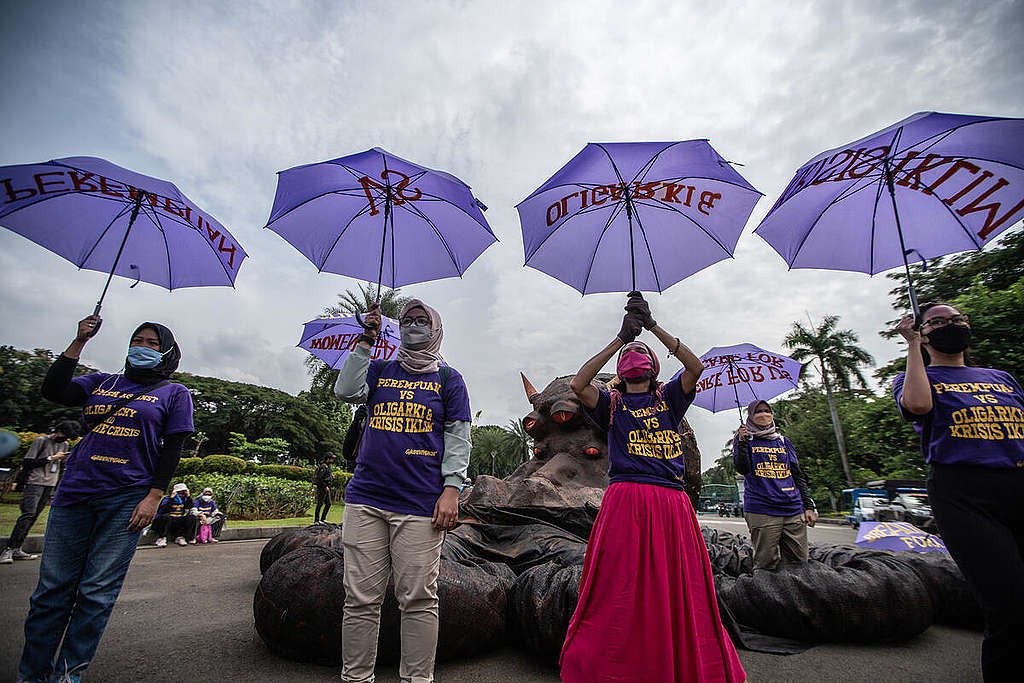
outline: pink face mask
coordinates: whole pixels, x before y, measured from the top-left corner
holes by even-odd
[[[630,380],[637,379],[646,374],[651,372],[652,368],[651,358],[645,354],[633,351],[627,351],[618,359],[616,368],[618,376]]]

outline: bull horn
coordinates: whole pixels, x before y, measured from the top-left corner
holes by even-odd
[[[537,391],[526,377],[524,373],[520,372],[526,394],[529,402],[532,404],[534,400],[539,394],[540,392]]]

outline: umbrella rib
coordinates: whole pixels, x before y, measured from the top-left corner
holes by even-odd
[[[95,241],[93,245],[81,260],[81,262],[75,264],[80,268],[82,268],[84,263],[89,259],[101,240],[104,238],[107,232],[116,221],[127,213],[131,207],[131,205],[124,205],[120,211],[114,216],[108,224],[101,232],[99,236]]]
[[[405,210],[421,218],[434,232],[444,247],[458,274],[461,278],[462,273],[452,251],[441,233],[433,222],[415,206],[406,207],[404,203],[401,207]]]
[[[723,249],[729,257],[734,256],[717,237],[702,226],[698,222],[675,207],[669,206],[664,206],[659,203],[648,203],[649,200],[639,199],[636,203],[649,208],[655,208],[674,212],[687,219],[714,241],[719,246]]]
[[[585,294],[593,268],[593,265],[596,259],[596,256],[603,238],[609,229],[611,224],[614,219],[621,211],[620,211],[610,216],[601,232],[594,249],[587,271],[587,275],[583,284],[583,294]]]
[[[322,261],[318,264],[314,263],[318,268],[318,272],[322,272],[326,262],[342,237],[355,220],[370,208],[369,202],[352,216],[339,232],[331,246],[327,251]]]
[[[604,209],[614,209],[613,215],[608,219],[608,224],[622,211],[622,202],[615,203],[606,205],[603,204],[599,207],[592,210],[588,209],[581,210],[566,218],[557,228],[553,229],[529,255],[525,255],[527,264],[545,244],[556,232],[567,224],[570,220],[586,213]]]
[[[831,200],[828,204],[819,214],[812,223],[801,240],[790,262],[790,268],[792,268],[792,263],[795,262],[811,233],[827,211],[840,201],[864,189],[871,187],[876,182],[873,178],[859,188],[845,190]]]
[[[642,224],[639,211],[636,211],[636,220],[646,247],[652,268],[652,272],[654,276],[656,285],[660,294],[663,291],[660,284],[660,279],[658,276],[655,261],[654,263],[653,255]]]
[[[167,233],[160,222],[155,210],[154,208],[152,211],[152,219],[155,223],[160,233],[165,244],[165,248],[167,260],[168,278],[168,290],[173,292],[173,282],[171,261],[169,244],[167,238]],[[141,268],[140,271],[140,280],[141,278]],[[219,257],[217,260],[220,261]]]

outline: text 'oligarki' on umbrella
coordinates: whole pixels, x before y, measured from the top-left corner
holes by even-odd
[[[295,167],[279,173],[277,193],[267,226],[295,247],[320,270],[393,287],[462,275],[471,263],[489,246],[497,241],[482,213],[486,207],[473,196],[471,188],[453,175],[408,162],[377,147],[364,152],[319,163]]]
[[[546,273],[585,294],[601,292],[661,291],[712,264],[732,256],[742,230],[761,194],[703,139],[677,142],[590,143],[537,190],[517,206],[522,228],[526,265]]]
[[[162,286],[168,289],[203,286],[232,286],[246,253],[232,235],[210,215],[196,206],[172,183],[130,171],[105,160],[92,157],[70,157],[37,164],[0,167],[0,224],[86,269],[100,271]]]

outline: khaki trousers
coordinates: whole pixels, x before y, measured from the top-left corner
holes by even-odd
[[[390,577],[394,576],[395,596],[401,611],[401,656],[399,675],[403,683],[432,683],[438,630],[438,608],[437,585],[441,548],[445,533],[434,528],[429,517],[395,513],[365,505],[349,504],[343,511],[344,583],[346,593],[342,629],[342,680],[346,683],[373,683],[381,607]]]
[[[781,558],[782,562],[808,562],[808,550],[807,527],[802,514],[785,517],[751,513],[744,513],[754,549],[754,569],[773,569],[777,567]]]

